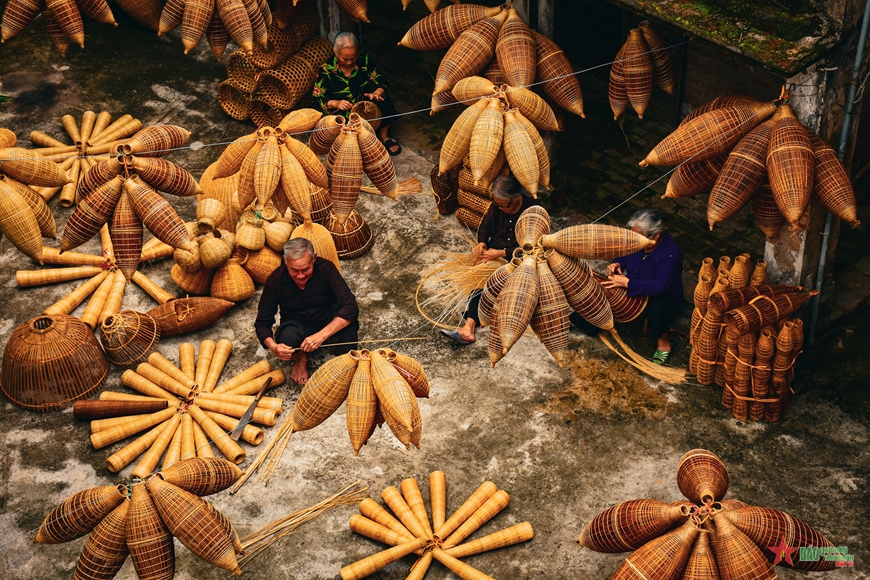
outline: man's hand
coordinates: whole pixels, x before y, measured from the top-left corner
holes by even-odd
[[[373,92],[371,93],[364,93],[364,96],[369,99],[373,101],[382,101],[384,100],[383,95],[377,92]]]
[[[479,243],[475,245],[472,249],[472,253],[477,256],[482,256],[486,250],[487,248],[485,243],[483,242],[479,242]]]
[[[290,360],[292,356],[295,349],[287,345],[278,343],[274,343],[268,349],[280,359],[286,361]]]
[[[480,254],[480,262],[488,262],[493,261],[506,256],[505,250],[493,249],[487,249]]]
[[[610,275],[608,279],[602,282],[602,286],[605,288],[628,288],[629,278],[625,276],[621,275]]]
[[[329,106],[329,107],[344,111],[348,111],[352,109],[353,104],[346,100],[333,100],[326,104]]]
[[[607,275],[611,276],[615,274],[622,274],[621,267],[619,263],[615,262],[608,265],[605,270]]]
[[[319,348],[323,343],[327,337],[323,337],[320,333],[316,333],[305,338],[300,346],[300,349],[305,352],[312,352]]]

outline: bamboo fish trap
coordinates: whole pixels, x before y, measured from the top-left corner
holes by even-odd
[[[462,33],[482,19],[498,15],[503,9],[499,6],[490,8],[474,4],[454,4],[425,17],[411,27],[398,44],[416,50],[436,50],[450,47],[459,37]]]
[[[484,573],[465,563],[460,559],[491,550],[518,544],[534,538],[534,530],[529,522],[523,522],[466,542],[468,537],[510,505],[510,496],[491,482],[484,482],[448,519],[446,501],[446,475],[440,471],[433,471],[429,477],[429,487],[431,519],[417,481],[412,478],[402,480],[400,488],[390,487],[383,490],[381,497],[392,513],[370,498],[359,503],[359,513],[350,518],[350,529],[356,533],[392,547],[344,567],[339,571],[343,580],[358,580],[413,553],[419,557],[408,578],[423,579],[434,558],[461,578],[490,578]]]
[[[268,482],[278,466],[293,432],[314,428],[330,417],[344,401],[348,401],[348,431],[356,456],[374,432],[385,420],[394,434],[408,449],[412,443],[419,448],[422,431],[422,421],[417,403],[417,397],[428,397],[429,384],[421,365],[411,357],[400,355],[388,348],[375,351],[357,350],[333,358],[312,374],[299,396],[290,416],[232,489],[231,493],[236,493],[253,474],[266,462],[258,480]]]
[[[192,552],[209,563],[241,574],[236,555],[242,551],[241,543],[230,521],[199,495],[218,492],[233,483],[241,473],[233,464],[217,458],[179,460],[164,472],[151,474],[144,479],[135,478],[127,484],[89,488],[72,495],[49,514],[37,532],[36,542],[52,544],[65,542],[89,534],[75,571],[76,577],[112,578],[117,574],[129,554],[140,577],[161,573],[163,577],[173,577],[175,567],[175,557],[172,541],[174,535]],[[202,486],[201,481],[212,481],[211,485]]]
[[[833,546],[830,541],[804,522],[777,510],[751,506],[737,500],[712,501],[717,496],[724,496],[728,481],[728,473],[723,463],[714,453],[700,448],[686,453],[680,461],[677,478],[681,490],[690,500],[669,504],[653,499],[629,500],[602,512],[585,526],[577,543],[597,552],[623,552],[635,550],[616,571],[612,578],[637,578],[639,574],[646,578],[776,578],[777,574],[764,553],[780,541],[794,549],[812,546]],[[823,560],[799,561],[777,557],[775,564],[809,570],[833,570],[837,563]]]

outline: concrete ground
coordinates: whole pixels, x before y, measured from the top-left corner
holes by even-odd
[[[671,387],[638,374],[596,340],[573,333],[566,367],[560,369],[534,337],[526,335],[496,367],[490,370],[484,340],[464,349],[447,341],[418,315],[412,299],[421,273],[442,251],[464,251],[463,228],[451,217],[436,220],[432,198],[411,195],[395,203],[380,197],[363,196],[358,207],[377,235],[371,253],[343,264],[344,272],[361,305],[361,338],[425,337],[418,341],[395,342],[394,348],[421,361],[431,380],[431,397],[420,402],[424,426],[421,450],[405,451],[387,430],[379,430],[355,458],[347,436],[343,408],[316,429],[293,435],[279,470],[268,487],[251,481],[235,496],[221,493],[210,499],[244,535],[281,516],[317,502],[358,478],[377,500],[382,489],[415,476],[428,498],[428,472],[443,469],[448,480],[448,508],[451,512],[486,478],[511,494],[511,506],[480,530],[483,534],[526,520],[534,526],[536,538],[522,545],[468,559],[469,563],[497,579],[609,577],[624,556],[592,553],[574,542],[584,524],[611,504],[634,498],[680,499],[674,476],[680,455],[701,446],[722,456],[731,477],[728,497],[789,512],[807,522],[855,556],[855,567],[827,573],[830,578],[866,578],[870,425],[866,385],[869,311],[862,310],[802,357],[791,405],[777,424],[736,422],[720,404],[721,389],[688,383]],[[163,122],[181,125],[192,131],[191,144],[227,141],[251,129],[222,116],[213,93],[224,72],[203,45],[185,58],[177,35],[159,38],[115,14],[121,23],[117,30],[86,21],[87,50],[72,49],[64,61],[53,50],[38,25],[3,46],[3,90],[16,98],[0,109],[0,123],[24,138],[33,128],[61,137],[60,116],[89,109],[134,114],[146,125]],[[55,547],[32,544],[35,529],[58,501],[83,488],[126,480],[130,467],[117,476],[105,470],[104,460],[122,444],[94,452],[88,441],[89,425],[75,421],[70,411],[37,415],[0,402],[4,453],[0,458],[0,566],[9,580],[70,578],[84,539]],[[245,577],[300,580],[338,578],[338,569],[383,548],[351,532],[347,523],[355,508],[339,508],[308,524],[246,566]],[[13,271],[35,267],[5,240],[0,245],[0,339],[5,343],[12,331],[76,285],[70,284],[30,289],[16,288]],[[235,344],[225,377],[265,357],[289,374],[289,369],[257,345],[252,326],[259,291],[211,327],[193,335],[162,340],[157,349],[175,361],[181,341],[228,338]],[[427,186],[434,145],[410,122],[396,129],[406,149],[395,161],[400,179],[416,176]],[[622,192],[626,184],[621,170],[596,178],[585,156],[582,170],[561,173],[562,193],[573,193],[573,179],[588,179],[591,187]],[[177,579],[225,578],[227,573],[207,565],[177,544]],[[176,152],[170,158],[197,175],[218,156],[219,146]],[[599,215],[614,203],[594,195],[584,216],[571,209],[554,214],[555,227]],[[744,246],[720,243],[689,230],[687,251],[735,252]],[[148,266],[146,273],[170,291],[179,292],[169,278],[169,259]],[[148,310],[154,303],[134,286],[126,294],[124,308]],[[372,576],[383,580],[404,578],[412,561],[408,558]],[[624,157],[617,136],[601,140],[597,155]],[[627,124],[653,141],[664,125],[653,117],[648,124]],[[652,351],[652,344],[634,328],[623,330],[638,352]],[[287,399],[287,411],[301,388],[286,383],[271,393]],[[105,389],[127,392],[118,379],[124,369],[113,367]],[[603,110],[601,87],[590,80],[587,99]],[[179,211],[187,220],[193,216],[193,200],[178,200]],[[782,579],[823,576],[778,568]],[[687,345],[676,343],[674,364],[685,364]],[[436,563],[427,578],[455,577]],[[52,204],[60,228],[71,213]],[[129,560],[117,578],[136,578]],[[558,164],[574,168],[562,148]],[[247,466],[258,450],[243,444],[248,453]],[[577,130],[578,140],[589,143],[592,137]],[[406,111],[422,103],[400,103]],[[686,264],[689,280],[696,261]],[[98,251],[93,240],[83,251]]]

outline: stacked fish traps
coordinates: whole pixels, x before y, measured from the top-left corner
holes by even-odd
[[[641,164],[678,165],[668,183],[664,198],[680,198],[708,192],[707,217],[710,228],[737,214],[749,202],[759,227],[769,239],[786,223],[796,230],[811,201],[815,200],[827,210],[855,227],[859,226],[854,191],[841,161],[832,148],[813,132],[805,129],[787,104],[776,107],[774,103],[763,103],[744,97],[719,97],[697,109],[685,119],[677,130],[660,143]]]
[[[179,348],[179,365],[174,364],[158,352],[152,352],[144,362],[122,374],[121,382],[139,394],[104,391],[99,400],[89,404],[102,413],[102,418],[91,420],[91,443],[96,450],[107,447],[144,431],[137,439],[117,450],[105,460],[107,469],[115,474],[139,458],[132,472],[133,477],[146,477],[156,469],[162,457],[164,469],[180,459],[213,457],[212,442],[229,461],[238,464],[245,460],[246,451],[226,434],[236,427],[239,419],[253,402],[261,387],[270,379],[272,389],[284,383],[284,376],[280,370],[272,370],[267,361],[260,361],[223,382],[219,380],[232,349],[231,341],[222,338],[216,343],[211,340],[202,340],[196,357],[193,343],[183,343]],[[263,396],[259,401],[249,424],[245,426],[240,439],[252,445],[259,445],[265,436],[262,427],[274,426],[282,409],[283,399]],[[156,411],[132,415],[143,401],[155,404],[166,402],[164,407]]]
[[[536,198],[539,185],[549,188],[550,176],[549,156],[537,128],[545,126],[546,112],[552,117],[552,112],[542,99],[527,89],[500,88],[481,77],[470,77],[459,82],[453,90],[465,102],[476,99],[457,119],[445,138],[440,152],[439,170],[442,175],[460,164],[467,157],[471,180],[470,184],[479,191],[489,191],[492,182],[506,164],[523,187]],[[486,206],[480,204],[476,213],[484,214]],[[460,187],[468,185],[460,172]],[[476,200],[465,199],[468,204]]]
[[[92,111],[84,111],[80,123],[71,115],[64,115],[61,120],[67,134],[74,144],[69,145],[40,131],[32,131],[29,138],[32,144],[39,147],[34,151],[57,163],[62,170],[66,171],[71,181],[62,187],[38,187],[36,190],[47,202],[60,191],[59,202],[62,207],[71,207],[76,201],[76,190],[79,182],[93,165],[109,158],[109,153],[119,144],[142,128],[142,122],[129,115],[122,115],[113,122],[111,114],[103,110],[98,115]]]
[[[65,56],[70,44],[74,43],[83,48],[85,37],[82,13],[101,23],[118,26],[106,0],[53,0],[49,3],[31,2],[27,0],[10,0],[6,5],[2,19],[2,42],[6,42],[20,33],[37,15],[41,13],[48,36],[61,55]],[[120,6],[127,12],[127,2],[120,2]]]
[[[774,564],[807,571],[835,570],[836,562],[818,556],[819,552],[836,549],[830,541],[808,524],[784,512],[768,508],[752,506],[736,499],[725,499],[729,482],[728,473],[720,458],[708,450],[695,449],[686,453],[680,460],[677,472],[677,485],[688,501],[678,501],[670,504],[654,499],[638,499],[622,502],[597,515],[586,525],[577,541],[588,549],[605,553],[632,552],[612,575],[612,579],[644,578],[649,580],[718,578],[777,579]],[[780,544],[796,553],[789,558],[779,557],[771,564],[766,554]],[[817,548],[814,558],[797,557],[806,548]]]
[[[228,56],[227,63],[228,79],[219,85],[217,91],[218,100],[224,111],[234,119],[243,120],[250,118],[259,126],[276,126],[282,117],[299,102],[304,95],[309,94],[319,68],[332,53],[330,43],[317,35],[318,20],[317,13],[312,4],[300,5],[299,10],[294,13],[289,25],[283,30],[277,20],[269,27],[269,40],[267,49],[256,46],[250,51],[242,49],[235,51]]]
[[[211,564],[241,574],[237,557],[242,551],[242,545],[233,526],[225,516],[201,497],[219,492],[233,484],[242,473],[233,463],[214,457],[178,459],[161,471],[134,478],[127,484],[94,487],[75,493],[60,504],[48,515],[38,530],[35,541],[44,544],[64,543],[89,534],[76,565],[75,577],[111,579],[118,573],[129,555],[140,578],[173,578],[175,571],[175,553],[173,536],[200,558]]]
[[[405,35],[398,44],[415,50],[434,50],[448,48],[436,75],[431,114],[435,113],[451,103],[465,100],[451,91],[460,80],[480,74],[499,84],[505,84],[518,89],[539,83],[549,98],[562,108],[584,118],[582,92],[572,66],[560,48],[552,41],[539,33],[532,31],[510,5],[490,7],[473,4],[455,4],[436,11],[418,22]],[[558,125],[541,130],[559,130]]]
[[[736,419],[777,421],[789,401],[796,359],[803,345],[803,322],[793,314],[818,292],[801,293],[800,286],[771,285],[767,283],[766,264],[760,259],[753,268],[748,254],[741,254],[732,261],[727,255],[720,258],[718,270],[714,267],[712,258],[705,258],[699,273],[699,280],[694,292],[695,307],[693,311],[690,336],[692,347],[689,370],[695,373],[700,384],[716,384],[723,387],[722,401]]]
[[[461,578],[485,579],[490,577],[459,559],[496,549],[503,548],[533,539],[534,531],[530,523],[526,521],[466,542],[467,538],[508,506],[511,500],[507,492],[498,488],[493,482],[485,481],[448,519],[446,500],[446,475],[441,471],[433,471],[429,477],[431,520],[417,481],[413,478],[403,479],[399,489],[392,486],[383,490],[381,496],[391,513],[369,497],[359,504],[359,513],[350,518],[350,527],[353,532],[393,547],[341,568],[340,573],[343,580],[358,580],[411,554],[418,556],[408,578],[417,580],[424,578],[434,558]]]
[[[231,39],[244,50],[250,52],[257,46],[267,49],[272,32],[269,28],[272,22],[272,14],[267,3],[261,0],[173,0],[166,3],[162,10],[159,20],[158,35],[166,35],[181,25],[181,36],[185,55],[194,50],[204,35],[213,53],[220,59]]]
[[[259,477],[259,481],[268,481],[280,462],[292,433],[314,428],[330,417],[346,399],[347,403],[347,427],[355,456],[367,442],[376,428],[386,422],[395,437],[409,450],[412,443],[419,448],[422,432],[422,419],[416,398],[429,398],[429,381],[421,364],[413,358],[387,348],[378,350],[359,350],[335,357],[320,367],[308,380],[298,398],[290,416],[281,427],[278,433],[262,451],[233,488],[232,493],[237,492],[268,458],[266,466]]]
[[[440,0],[425,0],[425,3],[430,12],[434,13],[438,8],[440,4]],[[402,0],[403,10],[406,10],[410,4],[412,0]],[[450,0],[454,4],[458,4],[461,0]]]
[[[614,120],[618,120],[630,104],[641,120],[650,100],[654,84],[669,94],[673,93],[675,78],[673,63],[669,49],[650,25],[648,21],[643,21],[635,28],[630,30],[628,38],[615,57],[610,73],[608,93],[611,108],[614,114]]]
[[[648,246],[649,240],[628,229],[596,224],[571,226],[551,235],[549,215],[539,206],[533,206],[520,214],[515,227],[516,240],[520,247],[510,261],[497,269],[488,279],[483,289],[478,313],[482,326],[491,325],[489,336],[489,352],[491,367],[501,360],[530,326],[560,366],[564,361],[571,324],[569,317],[572,309],[598,328],[609,331],[626,353],[620,353],[601,335],[606,344],[633,366],[661,380],[680,383],[685,375],[681,370],[654,365],[633,352],[620,338],[614,327],[614,320],[629,321],[637,317],[646,305],[646,300],[628,297],[625,289],[604,289],[584,260],[613,258],[639,251]]]

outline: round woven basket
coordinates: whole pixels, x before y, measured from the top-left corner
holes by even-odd
[[[483,218],[483,215],[475,212],[465,207],[460,206],[456,211],[456,219],[474,231],[478,229]]]
[[[258,251],[251,251],[244,248],[236,248],[236,254],[241,260],[240,264],[248,273],[255,282],[263,284],[268,278],[283,262],[281,254],[273,250],[266,245]]]
[[[38,411],[48,411],[59,410],[73,401],[86,397],[101,385],[107,376],[109,363],[99,343],[88,326],[76,317],[68,315],[41,315],[26,322],[15,329],[8,339],[4,353],[0,385],[4,394],[16,405]]]
[[[482,216],[485,215],[492,203],[491,199],[485,198],[478,194],[470,192],[460,188],[458,192],[458,202],[461,207],[465,207]]]
[[[100,340],[108,358],[113,363],[119,365],[130,365],[146,356],[156,346],[160,335],[156,321],[150,315],[129,310],[125,310],[116,314],[106,317],[100,325]]]
[[[248,92],[252,92],[256,86],[256,82],[255,77],[258,71],[257,67],[251,63],[246,51],[240,49],[235,51],[228,56],[226,65],[229,77],[239,82],[245,82],[250,89]]]
[[[289,111],[288,109],[275,108],[269,104],[258,99],[255,99],[250,102],[250,119],[259,127],[269,126],[275,128]]]
[[[380,108],[374,103],[370,101],[359,101],[351,108],[351,114],[355,113],[367,121],[376,130],[380,126],[381,122],[380,118],[381,114]]]
[[[374,241],[372,231],[361,215],[356,210],[352,210],[344,224],[339,224],[334,213],[330,213],[323,225],[330,231],[340,259],[353,259],[366,253],[372,248]]]
[[[256,86],[248,90],[250,85],[247,78],[232,78],[232,77],[218,84],[217,93],[218,101],[222,109],[232,118],[240,121],[248,119],[251,115],[251,96]]]

